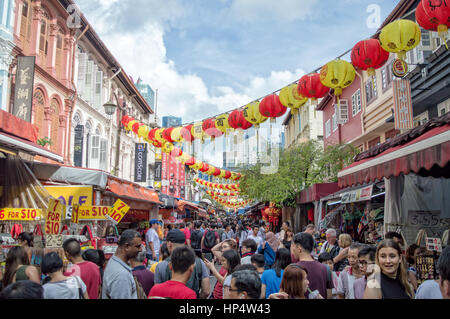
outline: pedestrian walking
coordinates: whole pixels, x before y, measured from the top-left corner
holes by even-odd
[[[102,295],[102,299],[137,299],[137,287],[132,273],[132,269],[129,265],[130,260],[136,257],[142,249],[141,236],[136,230],[125,230],[119,238],[118,247],[115,253],[109,261],[104,272]]]
[[[282,277],[284,270],[291,262],[291,255],[289,250],[285,248],[281,248],[277,250],[274,265],[273,263],[272,268],[264,271],[261,277],[262,285],[261,298],[268,298],[270,294],[279,292]]]

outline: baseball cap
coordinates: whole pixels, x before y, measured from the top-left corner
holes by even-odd
[[[159,221],[155,219],[151,219],[153,220],[150,220],[150,225],[157,224],[158,222]]]
[[[166,238],[168,242],[179,243],[181,243],[179,244],[185,243],[186,237],[184,233],[178,229],[173,229],[169,231]]]

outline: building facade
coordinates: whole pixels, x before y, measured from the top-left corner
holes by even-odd
[[[290,111],[283,122],[284,130],[284,147],[288,148],[297,146],[310,140],[316,140],[323,145],[324,136],[323,129],[323,116],[322,112],[316,112],[316,105],[315,105],[308,101],[305,105],[295,112]]]

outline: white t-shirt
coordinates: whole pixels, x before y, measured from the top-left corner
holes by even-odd
[[[153,242],[153,244],[154,250],[156,254],[159,254],[160,246],[160,240],[158,235],[156,231],[152,228],[151,228],[147,231],[146,236],[146,242],[148,243]],[[152,254],[151,247],[150,249],[149,244],[147,248],[147,253],[150,254]]]
[[[223,296],[225,296],[225,287],[228,286],[226,287],[231,287],[232,275],[230,274],[231,275],[227,275],[224,281],[223,286]]]
[[[252,231],[252,233],[248,235],[247,239],[253,239],[257,244],[257,251],[263,243],[263,239],[261,237],[257,236],[255,237]]]

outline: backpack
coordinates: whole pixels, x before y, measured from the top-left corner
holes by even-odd
[[[195,291],[197,295],[197,299],[199,297],[199,293],[201,285],[200,282],[201,282],[202,266],[201,261],[197,256],[195,259],[195,266],[190,278],[189,279],[186,284],[187,287]],[[166,270],[164,274],[163,282],[165,282],[171,279],[172,275],[171,271],[168,265],[167,264]],[[165,260],[169,263],[171,260],[170,256]]]
[[[216,240],[215,231],[207,231],[205,235],[204,242],[204,246],[209,249],[213,248],[215,246]]]
[[[133,278],[136,286],[137,294],[137,298],[140,299],[147,299],[147,295],[146,295],[144,290],[142,286],[138,280],[137,280],[136,276],[133,275]]]
[[[201,249],[201,245],[202,233],[200,230],[194,230],[193,232],[192,230],[190,241],[191,239],[191,247],[195,250],[199,250]]]

